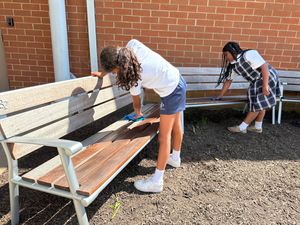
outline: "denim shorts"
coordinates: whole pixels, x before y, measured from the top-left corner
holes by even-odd
[[[169,95],[165,97],[161,97],[160,114],[175,114],[178,112],[184,111],[185,110],[186,102],[186,83],[182,76],[180,74],[180,78],[179,83],[173,92]]]

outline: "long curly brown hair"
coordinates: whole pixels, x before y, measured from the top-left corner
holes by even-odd
[[[104,48],[101,52],[100,57],[101,65],[105,72],[112,72],[113,69],[118,68],[119,70],[117,77],[117,81],[116,83],[119,87],[128,91],[130,88],[138,85],[138,80],[141,80],[141,74],[142,70],[141,65],[138,61],[136,56],[132,50],[126,47],[119,48],[113,46],[109,46]]]

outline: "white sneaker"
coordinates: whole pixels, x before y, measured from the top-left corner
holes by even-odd
[[[146,179],[138,180],[134,182],[134,185],[137,190],[144,192],[155,192],[153,193],[161,192],[163,189],[163,181],[159,183],[154,182],[151,175],[151,177],[150,177]]]
[[[168,161],[167,164],[171,166],[176,168],[180,167],[181,163],[181,159],[179,157],[179,160],[174,160],[172,156],[172,155],[171,153]]]

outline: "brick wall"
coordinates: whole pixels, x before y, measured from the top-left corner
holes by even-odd
[[[11,89],[35,85],[37,84],[50,82],[54,80],[53,75],[52,56],[49,20],[47,0],[42,1],[34,0],[24,0],[20,1],[14,0],[2,0],[0,3],[0,25],[2,30],[8,69],[9,83]],[[6,16],[13,16],[15,27],[8,27],[6,23]]]
[[[239,42],[243,48],[252,48],[256,49],[277,68],[299,70],[300,66],[300,1],[292,0],[259,0],[253,1],[195,0],[184,1],[180,0],[156,0],[124,1],[96,1],[98,42],[100,47],[109,44],[125,45],[130,38],[137,38],[161,54],[171,62],[178,66],[220,66],[220,52],[223,46],[227,41],[232,40]]]
[[[98,47],[98,52],[103,46],[111,44],[123,46],[132,38],[136,38],[143,42],[154,50],[158,52],[176,66],[220,66],[221,47],[229,40],[238,41],[243,48],[251,48],[256,49],[272,64],[277,68],[299,70],[300,66],[300,2],[296,0],[246,0],[240,1],[208,0],[95,0]],[[51,42],[48,9],[48,0],[1,0],[0,5],[0,28],[2,29],[7,60],[10,84],[11,88],[16,88],[54,81],[51,48]],[[71,71],[78,76],[83,76],[89,74],[89,59],[85,0],[66,0],[67,9],[69,44]],[[5,22],[6,16],[13,16],[15,20],[15,27],[7,27]]]
[[[47,83],[54,81],[54,74],[51,43],[50,23],[49,14],[48,0],[1,0],[0,5],[0,29],[2,30],[7,64],[10,88],[13,89]],[[89,74],[89,59],[86,11],[85,0],[67,0],[66,4],[69,45],[71,72],[79,76]],[[6,23],[6,19],[8,16],[13,17],[15,26],[10,28]]]

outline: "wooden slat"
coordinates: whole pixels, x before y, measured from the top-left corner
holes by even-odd
[[[127,120],[119,120],[100,131],[94,135],[88,138],[82,142],[83,146],[85,147],[89,145],[93,144],[99,141],[108,134],[112,132],[114,132],[122,127],[127,127],[132,125],[132,122],[131,122]],[[159,111],[159,105],[155,104],[147,104],[142,107],[142,110],[145,117],[148,117]]]
[[[293,84],[297,84],[300,85],[300,76],[299,79],[293,78],[280,78],[281,83],[282,82],[285,82],[291,85]]]
[[[30,137],[40,137],[55,138],[59,138],[80,128],[92,122],[109,114],[110,113],[131,103],[131,98],[125,96],[113,101],[108,102],[77,114],[65,119],[58,121],[40,129],[32,132],[23,136]],[[10,144],[10,150],[14,159],[18,159],[39,148],[40,146],[35,145],[19,144]]]
[[[85,186],[92,189],[92,191],[88,191],[84,190],[83,192],[88,192],[87,196],[88,195],[97,189],[101,184],[105,182],[103,179],[103,174],[110,174],[115,171],[121,166],[123,165],[124,161],[122,160],[115,161],[115,157],[122,159],[126,158],[127,160],[130,156],[130,152],[125,154],[124,150],[128,149],[127,145],[136,137],[142,137],[146,136],[146,140],[143,142],[145,145],[145,141],[149,141],[151,136],[156,134],[158,127],[158,123],[151,125],[147,126],[145,130],[143,126],[141,127],[137,127],[129,133],[134,136],[131,137],[127,134],[121,136],[114,142],[110,146],[103,150],[88,161],[76,169],[76,173],[81,187]],[[61,189],[68,190],[68,184],[65,177],[60,180],[61,181],[56,182],[54,186]],[[140,148],[135,143],[132,147],[137,150]],[[103,168],[103,165],[106,166],[112,167],[111,171],[106,169],[108,168]],[[80,190],[79,194],[83,194]],[[142,128],[143,131],[139,130]],[[86,184],[90,182],[90,184]]]
[[[216,84],[213,84],[209,83],[205,84],[201,83],[203,84],[191,84],[187,85],[187,90],[190,91],[210,90],[220,90],[222,89],[222,85],[220,85],[217,87],[216,88]],[[249,85],[248,83],[232,83],[230,89],[246,89],[250,86]]]
[[[108,75],[101,79],[96,78],[90,76],[71,80],[63,81],[41,85],[25,88],[4,92],[0,93],[0,100],[5,103],[7,107],[0,107],[0,115],[4,115],[10,113],[39,105],[50,102],[67,97],[92,90],[106,87],[111,86],[111,84],[115,82],[115,79],[113,75]]]
[[[90,176],[86,177],[84,181],[82,181],[79,190],[76,192],[82,195],[89,196],[97,190],[100,186],[104,184],[106,180],[110,178],[121,166],[125,163],[142,147],[151,140],[151,137],[157,133],[158,125],[152,125],[145,130],[143,134],[137,137],[130,142],[125,146],[123,147],[107,161],[104,161],[102,165],[92,170],[95,173]]]
[[[103,89],[99,91],[91,93],[85,93],[79,96],[73,97],[42,107],[8,117],[4,118],[0,120],[1,126],[5,133],[6,137],[11,137],[34,129],[35,128],[39,128],[44,125],[60,119],[73,114],[79,111],[83,111],[83,110],[102,103],[125,94],[129,92],[121,90],[116,87]]]
[[[210,76],[204,75],[190,75],[186,76],[183,76],[186,82],[189,83],[202,83],[200,82],[207,83],[211,82],[214,83],[216,86],[219,76],[215,76],[209,75]],[[248,82],[241,76],[237,76],[233,81],[233,83],[238,82]]]
[[[213,104],[215,105],[227,103],[239,102],[237,103],[243,102],[247,102],[248,100],[246,96],[228,96],[224,98],[221,99],[223,100],[211,100],[211,98],[207,97],[192,98],[188,98],[187,100],[187,104]]]
[[[300,71],[294,71],[282,70],[278,70],[279,75],[280,79],[282,77],[299,78],[300,76]]]
[[[300,90],[300,86],[298,85],[284,85],[284,91],[294,91],[299,92]]]
[[[202,74],[211,75],[209,74],[215,75],[219,75],[221,70],[221,68],[213,67],[177,67],[180,73],[184,75],[185,74]]]
[[[112,124],[93,135],[82,142],[83,146],[87,147],[97,142],[111,142],[117,138],[117,134],[120,134],[123,129],[131,128],[133,124],[139,124],[137,123],[133,123],[129,121],[125,120],[120,120]],[[22,179],[33,183],[38,181],[42,177],[49,173],[48,172],[60,167],[61,167],[61,161],[59,156],[57,156],[52,159],[39,166],[27,173],[22,176]],[[144,106],[143,107],[143,112],[146,117],[151,117],[155,115],[160,111],[158,105],[149,104]],[[45,180],[39,183],[49,186],[57,180],[64,176],[64,172],[60,175],[56,177],[58,178],[47,183]],[[74,164],[75,168],[79,165],[80,161],[78,163]],[[83,150],[77,154],[81,154]],[[78,157],[76,155],[72,157]],[[97,147],[96,145],[92,147]],[[138,123],[142,123],[142,121]]]
[[[80,184],[84,183],[84,180],[91,176],[92,176],[93,172],[93,168],[96,170],[95,168],[99,167],[103,162],[107,160],[113,155],[120,149],[124,146],[130,142],[134,135],[135,135],[141,132],[145,129],[145,125],[143,126],[139,126],[132,130],[128,129],[127,130],[126,132],[118,136],[116,140],[110,145],[106,148],[94,155],[93,158],[82,165],[76,168],[76,174]],[[65,189],[68,189],[68,183],[66,177],[64,176],[53,185],[57,188]],[[94,171],[96,174],[97,172],[98,171]],[[146,128],[148,124],[147,123]]]
[[[142,130],[145,128],[142,126],[147,126],[152,123],[150,121],[146,125],[143,120],[139,123],[134,123],[140,125],[135,126],[135,129],[130,129],[130,127],[123,126],[106,136],[102,139],[97,141],[99,142],[89,146],[89,147],[72,158],[72,163],[73,161],[74,168],[78,168],[84,163],[93,158],[96,157],[96,154],[102,154],[101,151],[105,149],[110,149],[112,142],[119,138],[121,140],[130,138],[140,130]],[[39,178],[37,182],[40,184],[50,186],[55,183],[59,182],[61,179],[66,181],[63,167],[60,165],[54,169],[47,173],[43,176]],[[153,116],[154,112],[149,115]],[[146,121],[152,118],[147,118]],[[130,125],[131,123],[126,124]]]
[[[92,146],[81,152],[72,158],[73,165],[76,167],[79,166],[84,163],[88,160],[93,157],[104,149],[112,143],[111,141],[106,141],[102,142]],[[62,165],[60,165],[43,176],[42,176],[36,181],[40,184],[49,186],[59,180],[64,176],[64,169]]]

